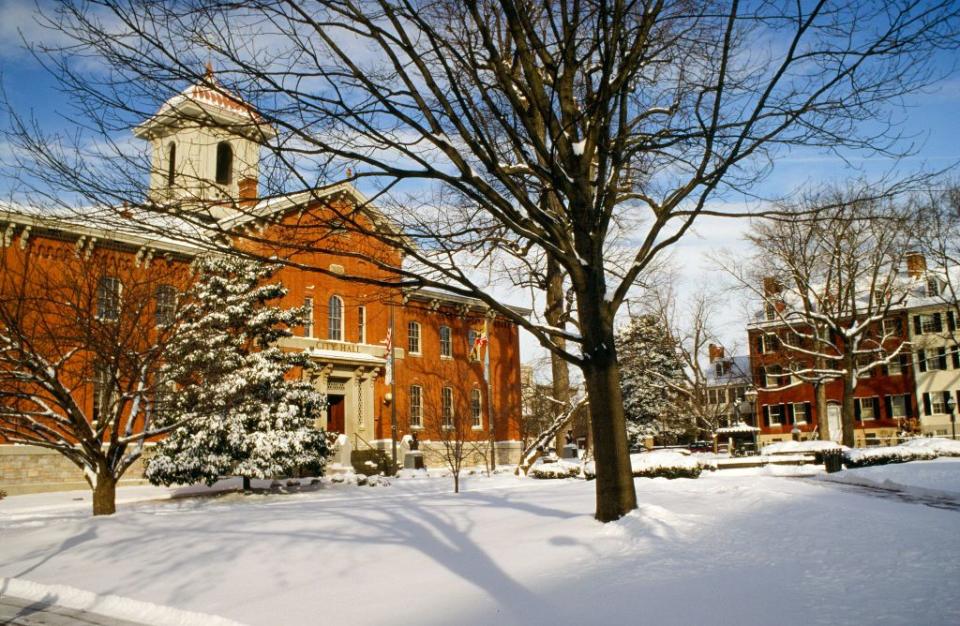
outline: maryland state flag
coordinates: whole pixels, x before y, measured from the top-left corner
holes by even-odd
[[[470,359],[479,361],[481,358],[481,350],[486,347],[488,343],[486,323],[485,323],[483,328],[479,330],[474,329],[474,340],[470,355]]]
[[[393,355],[392,330],[388,328],[386,338],[380,342],[385,344],[386,352],[386,361],[384,382],[388,385],[392,384],[394,375],[393,368],[394,362]]]

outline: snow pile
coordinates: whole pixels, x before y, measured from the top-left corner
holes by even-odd
[[[528,471],[527,476],[538,479],[552,479],[577,478],[581,476],[583,469],[579,463],[573,463],[566,461],[561,461],[547,462],[543,459],[539,459]]]
[[[691,455],[672,450],[661,450],[630,455],[633,477],[641,477],[654,478],[658,477],[671,478],[697,478],[704,468],[703,464]]]
[[[847,450],[847,447],[832,441],[813,440],[811,441],[788,441],[775,443],[765,446],[762,450],[763,454],[768,455],[808,453],[812,453],[835,450]]]
[[[855,468],[896,463],[903,463],[916,460],[932,460],[938,458],[935,451],[918,447],[894,446],[883,447],[850,449],[844,451],[844,463],[849,468]]]
[[[929,437],[911,439],[901,444],[901,447],[906,447],[912,449],[920,449],[931,450],[941,457],[960,457],[960,441],[942,438]]]
[[[900,464],[858,468],[832,474],[821,474],[816,477],[820,480],[892,490],[912,495],[945,498],[960,501],[960,464],[951,458],[929,463],[904,465]]]
[[[114,595],[100,595],[79,589],[62,585],[46,585],[22,579],[0,577],[0,590],[14,597],[45,605],[56,605],[67,608],[92,612],[100,615],[142,624],[161,626],[242,626],[240,622],[208,614],[182,610]]]

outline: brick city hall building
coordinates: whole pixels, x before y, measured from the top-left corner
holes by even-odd
[[[151,283],[158,311],[190,283],[190,262],[208,249],[198,239],[219,234],[263,258],[278,257],[290,261],[275,276],[289,290],[279,306],[307,306],[312,313],[310,322],[280,343],[283,348],[307,352],[317,366],[309,375],[329,403],[317,427],[347,435],[354,449],[391,450],[391,419],[396,418],[398,439],[416,432],[427,450],[454,416],[467,416],[469,439],[495,441],[497,462],[504,463],[518,460],[521,405],[518,326],[492,313],[482,301],[433,290],[390,287],[401,278],[389,269],[402,267],[403,253],[371,233],[389,227],[388,220],[351,185],[344,183],[268,198],[258,198],[260,147],[276,134],[249,106],[228,94],[209,77],[166,102],[157,113],[134,130],[135,136],[150,143],[152,165],[147,198],[154,203],[200,213],[209,226],[192,239],[159,230],[107,227],[74,216],[55,218],[15,206],[0,212],[0,238],[4,271],[11,277],[15,269],[41,265],[65,281],[74,281],[77,266],[95,274],[97,293],[133,289],[133,283]],[[36,468],[57,465],[49,456],[25,446],[0,445],[0,485],[34,481],[54,483],[62,473],[80,476],[72,465],[63,471]],[[94,415],[94,380],[75,385],[74,400]],[[386,384],[388,335],[394,351],[393,384]]]

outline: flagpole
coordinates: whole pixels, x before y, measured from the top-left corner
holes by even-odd
[[[492,383],[490,375],[490,352],[492,343],[490,334],[489,315],[486,315],[484,322],[484,336],[486,340],[485,351],[484,374],[487,386],[488,425],[491,449],[491,471],[496,469],[497,462],[495,433],[493,413],[493,402]]]
[[[390,308],[390,341],[388,346],[389,350],[388,358],[390,362],[391,376],[391,438],[392,460],[394,469],[398,468],[397,461],[397,419],[396,406],[397,402],[396,383],[395,355],[396,351],[393,342],[395,341],[394,324],[394,305],[391,301]]]

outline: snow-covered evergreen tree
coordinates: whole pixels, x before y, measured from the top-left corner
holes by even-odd
[[[628,435],[632,446],[638,444],[647,436],[680,435],[688,428],[683,415],[678,415],[672,400],[676,397],[676,388],[684,383],[683,365],[674,340],[654,315],[632,316],[627,326],[619,331],[616,337],[621,383],[623,393]]]
[[[146,477],[155,484],[214,482],[223,475],[238,475],[246,478],[270,478],[303,466],[322,467],[328,451],[324,432],[313,427],[327,399],[307,381],[286,378],[291,369],[312,367],[308,357],[303,353],[285,352],[276,346],[277,340],[291,334],[288,328],[303,325],[303,308],[285,310],[269,304],[287,293],[280,283],[268,283],[278,268],[233,257],[210,257],[199,260],[199,278],[186,297],[183,326],[165,364],[164,379],[177,382],[165,401],[157,408],[155,420],[187,421],[158,444],[156,455],[147,462]]]

